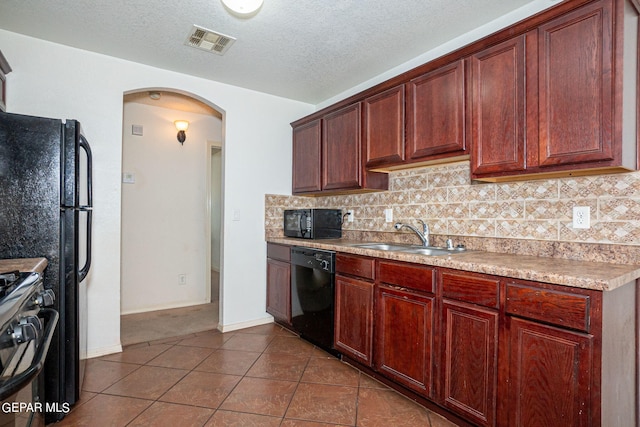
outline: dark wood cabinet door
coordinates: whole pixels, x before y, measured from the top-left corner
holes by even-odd
[[[362,185],[361,124],[361,110],[360,103],[356,103],[324,116],[322,134],[322,190],[359,189]]]
[[[471,97],[470,104],[471,124],[470,128],[471,140],[471,169],[472,177],[501,172],[520,171],[525,170],[526,118],[525,35],[504,42],[473,55],[470,59],[470,75]]]
[[[446,153],[465,152],[466,148],[465,131],[465,88],[464,61],[460,60],[451,64],[430,72],[407,83],[407,110],[406,114],[407,130],[406,157],[408,161],[424,160],[428,157]]]
[[[433,349],[434,297],[394,287],[380,285],[376,292],[375,369],[391,379],[429,398],[433,397],[433,376],[434,358]]]
[[[292,190],[293,194],[302,193],[317,192],[321,190],[321,120],[319,119],[299,126],[293,129],[293,161]]]
[[[367,366],[372,366],[373,344],[373,305],[374,287],[373,283],[344,276],[336,275],[335,282],[336,291],[335,324],[335,347],[344,354]]]
[[[613,54],[611,2],[606,0],[593,3],[548,22],[539,28],[538,48],[539,68],[539,167],[550,167],[567,164],[612,160],[614,154],[612,137],[613,91],[612,80]]]
[[[498,311],[487,309],[475,305],[444,299],[442,306],[442,357],[441,372],[442,402],[445,407],[481,426],[494,426],[496,421],[498,352]]]
[[[404,115],[405,100],[404,93],[404,84],[363,100],[363,120],[365,155],[365,167],[378,167],[403,161],[405,153],[404,146],[404,124],[405,120]]]
[[[287,324],[291,324],[291,301],[290,280],[291,268],[289,263],[284,262],[267,258],[267,306],[266,311],[279,321]]]
[[[509,411],[509,427],[556,427],[587,426],[592,424],[590,387],[591,383],[593,352],[593,336],[579,333],[511,317],[510,322],[510,348],[508,405]],[[592,421],[598,426],[600,421]]]

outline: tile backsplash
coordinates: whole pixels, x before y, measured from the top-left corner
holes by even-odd
[[[627,252],[640,248],[640,172],[582,177],[575,177],[502,183],[479,183],[470,181],[469,161],[393,172],[389,175],[389,191],[372,193],[315,197],[266,195],[265,225],[267,237],[282,236],[282,210],[291,207],[328,207],[354,210],[354,222],[344,222],[343,231],[374,232],[395,232],[393,225],[397,221],[415,224],[418,217],[429,224],[432,233],[457,240],[464,239],[477,243],[482,238],[533,241],[544,243],[564,242],[584,244],[624,245]],[[591,227],[587,229],[575,229],[572,225],[573,206],[590,206]],[[386,223],[384,211],[387,207],[393,209],[393,222]]]

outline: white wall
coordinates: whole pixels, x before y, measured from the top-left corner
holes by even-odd
[[[89,317],[89,357],[116,351],[120,348],[120,232],[123,108],[123,93],[142,88],[170,88],[194,94],[216,105],[224,116],[224,180],[225,210],[223,214],[223,256],[221,292],[224,298],[219,322],[225,330],[270,319],[265,312],[265,288],[264,193],[288,194],[291,188],[291,131],[289,123],[314,111],[313,106],[260,93],[47,42],[0,30],[0,48],[14,71],[7,76],[7,107],[9,112],[42,116],[79,119],[92,146],[94,157],[94,260],[88,279]],[[240,221],[231,221],[233,210],[240,212]]]
[[[209,239],[206,233],[207,212],[208,140],[222,140],[222,120],[216,116],[190,113],[138,103],[124,102],[123,153],[123,172],[134,175],[135,182],[122,184],[122,223],[121,304],[122,314],[141,312],[207,303],[208,268],[207,259]],[[190,121],[186,140],[183,145],[178,142],[173,122],[178,119]],[[143,136],[132,135],[133,124],[143,126]],[[180,285],[177,277],[182,274],[186,276],[186,285]]]

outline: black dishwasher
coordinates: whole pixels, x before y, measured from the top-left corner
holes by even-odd
[[[335,355],[340,355],[333,347],[334,329],[335,263],[335,252],[301,247],[291,247],[291,303],[292,325],[302,338]]]

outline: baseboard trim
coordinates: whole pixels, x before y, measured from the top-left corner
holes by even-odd
[[[122,344],[117,345],[88,350],[87,355],[87,359],[89,359],[122,352]]]
[[[264,318],[243,322],[225,325],[219,324],[217,329],[224,333],[234,331],[251,327],[256,326],[272,323],[274,322],[273,316],[269,316]]]

